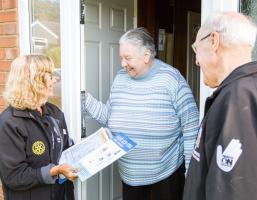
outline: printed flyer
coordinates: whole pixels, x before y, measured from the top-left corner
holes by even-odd
[[[122,133],[117,133],[113,136],[107,129],[101,128],[100,129],[83,140],[63,152],[59,162],[59,164],[68,163],[80,170],[78,175],[80,180],[84,181],[114,162],[136,146],[136,143],[132,141],[129,137]]]

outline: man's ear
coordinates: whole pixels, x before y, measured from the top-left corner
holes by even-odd
[[[146,64],[150,62],[151,58],[151,54],[150,50],[146,50],[144,54],[144,63]]]
[[[215,52],[216,52],[220,46],[220,41],[221,43],[220,38],[220,34],[217,32],[213,32],[211,35],[211,40],[212,44],[211,42],[212,48]]]

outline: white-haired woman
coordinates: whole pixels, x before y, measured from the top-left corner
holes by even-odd
[[[191,89],[179,71],[175,68],[155,58],[155,49],[154,40],[150,34],[145,28],[140,27],[132,29],[123,34],[119,41],[119,52],[122,69],[118,72],[113,82],[110,95],[108,101],[104,104],[93,97],[90,93],[86,92],[85,97],[84,108],[88,115],[95,119],[103,125],[108,127],[113,133],[122,132],[129,136],[131,139],[137,143],[136,147],[118,160],[119,171],[122,181],[122,200],[181,200],[183,191],[185,176],[185,169],[187,169],[189,164],[197,135],[199,117],[197,107]]]
[[[76,169],[67,164],[58,165],[58,161],[63,150],[67,149],[71,145],[63,113],[54,105],[47,102],[48,98],[53,92],[53,81],[52,74],[54,65],[51,59],[42,55],[25,55],[17,58],[12,62],[9,76],[4,93],[4,98],[9,106],[0,114],[0,175],[2,182],[5,200],[57,200],[61,199],[74,200],[73,183],[69,180],[74,180],[77,176]],[[64,175],[68,180],[61,184],[58,181],[59,174]]]

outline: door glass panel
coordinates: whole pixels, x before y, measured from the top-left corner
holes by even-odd
[[[256,13],[257,7],[257,0],[240,0],[240,12],[241,12],[253,18],[254,21],[257,25],[257,11]],[[255,43],[255,47],[253,53],[253,60],[257,60],[257,40]]]
[[[60,0],[30,0],[30,30],[31,52],[33,54],[43,54],[49,56],[54,62],[55,66],[54,75],[57,81],[54,85],[54,96],[48,100],[61,108],[61,65],[60,30]]]

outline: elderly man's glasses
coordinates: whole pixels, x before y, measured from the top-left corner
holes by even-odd
[[[202,41],[210,36],[211,36],[212,33],[209,33],[209,34],[200,39],[198,43]],[[197,51],[195,43],[192,44],[192,48],[195,54]]]

